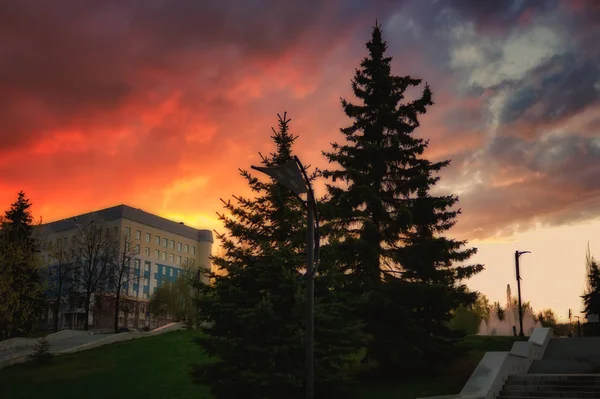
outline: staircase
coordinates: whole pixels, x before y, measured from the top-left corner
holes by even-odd
[[[509,377],[497,399],[523,399],[544,398],[548,399],[555,398],[600,398],[600,374],[595,375],[573,374],[569,375],[531,374],[523,374],[519,375],[513,375]]]
[[[551,339],[542,359],[534,360],[527,374],[510,375],[505,383],[498,399],[567,398],[593,398],[600,399],[600,337],[584,337],[582,338],[565,338]]]
[[[578,338],[563,338],[551,339],[544,355],[543,359],[533,361],[528,373],[531,374],[593,374],[600,373],[600,337],[580,337]]]

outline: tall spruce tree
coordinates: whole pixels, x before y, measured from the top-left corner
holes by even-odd
[[[432,162],[422,156],[429,142],[413,135],[419,126],[419,119],[433,103],[431,91],[427,83],[419,97],[411,101],[405,99],[407,90],[422,84],[419,78],[394,76],[391,71],[391,57],[386,56],[387,45],[382,36],[381,26],[376,23],[367,46],[369,54],[363,60],[352,81],[353,93],[361,103],[356,105],[342,98],[343,111],[353,120],[352,125],[341,130],[346,142],[342,144],[332,143],[332,152],[323,152],[330,163],[337,164],[338,168],[325,171],[323,175],[332,181],[327,186],[329,200],[324,209],[327,222],[325,229],[330,245],[337,247],[349,276],[352,289],[364,294],[365,304],[362,314],[367,323],[367,332],[372,338],[368,351],[383,368],[395,374],[402,365],[416,371],[418,358],[426,368],[449,336],[454,334],[448,327],[454,309],[462,304],[469,305],[477,298],[460,281],[483,269],[482,265],[462,265],[477,249],[462,249],[466,243],[446,238],[441,235],[451,227],[460,210],[449,210],[458,202],[455,196],[432,196],[431,189],[440,178],[435,175],[450,162]]]
[[[217,363],[197,368],[199,380],[209,383],[217,397],[272,398],[294,398],[303,396],[304,368],[305,282],[302,273],[305,266],[306,234],[306,210],[290,191],[273,180],[264,183],[244,170],[239,170],[257,197],[251,199],[234,196],[235,202],[223,201],[230,216],[219,215],[225,226],[227,234],[218,234],[225,254],[213,257],[213,265],[221,270],[208,274],[213,283],[201,286],[200,313],[204,324],[210,326],[199,342],[209,354],[219,359]],[[340,275],[335,268],[326,266],[331,256],[328,252],[322,260],[315,288],[315,379],[316,397],[347,397],[348,384],[345,367],[359,347],[360,325],[353,312],[344,305],[344,298],[333,289]],[[279,120],[279,128],[272,137],[277,150],[268,157],[262,157],[262,165],[269,167],[284,164],[292,160],[292,146],[296,138],[289,131],[289,121],[285,113]]]
[[[5,214],[0,224],[0,338],[7,338],[24,335],[32,332],[43,308],[43,293],[39,269],[38,244],[33,236],[32,218],[30,209],[31,205],[23,192],[19,192],[17,200]]]

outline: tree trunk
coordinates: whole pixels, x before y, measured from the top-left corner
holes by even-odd
[[[57,297],[53,311],[54,315],[53,314],[54,318],[53,323],[54,323],[53,327],[53,331],[56,332],[58,332],[58,327],[59,325],[58,318],[60,311],[60,301],[61,299],[59,294]]]
[[[114,320],[114,332],[118,334],[118,320],[120,304],[120,289],[117,289],[115,300]]]
[[[59,281],[59,285],[57,293],[55,306],[54,311],[54,324],[53,328],[54,332],[58,332],[59,325],[58,318],[60,312],[60,308],[62,296],[61,294],[62,292],[62,281]]]
[[[85,330],[89,330],[89,320],[90,304],[91,292],[87,292],[86,294],[85,311],[85,321],[84,328]]]

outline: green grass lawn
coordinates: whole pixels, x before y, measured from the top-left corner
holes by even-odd
[[[1,397],[5,399],[42,397],[46,399],[71,398],[101,399],[112,398],[185,398],[204,399],[212,398],[207,387],[191,383],[190,374],[192,364],[210,361],[198,345],[191,341],[199,332],[179,331],[158,336],[108,345],[87,351],[56,357],[47,365],[22,364],[0,370]],[[469,354],[450,367],[443,377],[390,385],[365,386],[362,390],[362,397],[372,399],[413,399],[418,396],[425,396],[458,393],[485,352],[509,350],[515,339],[511,337],[466,337],[461,344],[469,350]]]
[[[107,345],[86,351],[56,357],[48,364],[38,366],[30,363],[22,364],[0,370],[0,397],[4,399],[21,398],[80,398],[93,399],[122,398],[191,398],[198,399],[211,398],[207,387],[191,383],[190,377],[191,364],[209,361],[198,345],[191,341],[198,332],[169,332],[163,335]]]

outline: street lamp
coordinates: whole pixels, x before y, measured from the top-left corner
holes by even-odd
[[[521,254],[532,253],[529,251],[520,251],[516,250],[515,253],[516,276],[517,280],[518,292],[519,320],[520,328],[519,336],[524,336],[523,329],[523,315],[521,299],[521,288],[520,284],[521,276],[520,278],[519,258]]]
[[[318,214],[312,187],[304,167],[296,155],[293,160],[285,164],[272,167],[263,167],[251,166],[251,168],[266,174],[290,190],[307,210],[307,243],[306,272],[304,276],[306,280],[306,318],[305,341],[305,399],[312,399],[314,395],[314,280],[318,262],[319,239],[318,226]],[[300,194],[306,194],[306,202],[301,198]]]

